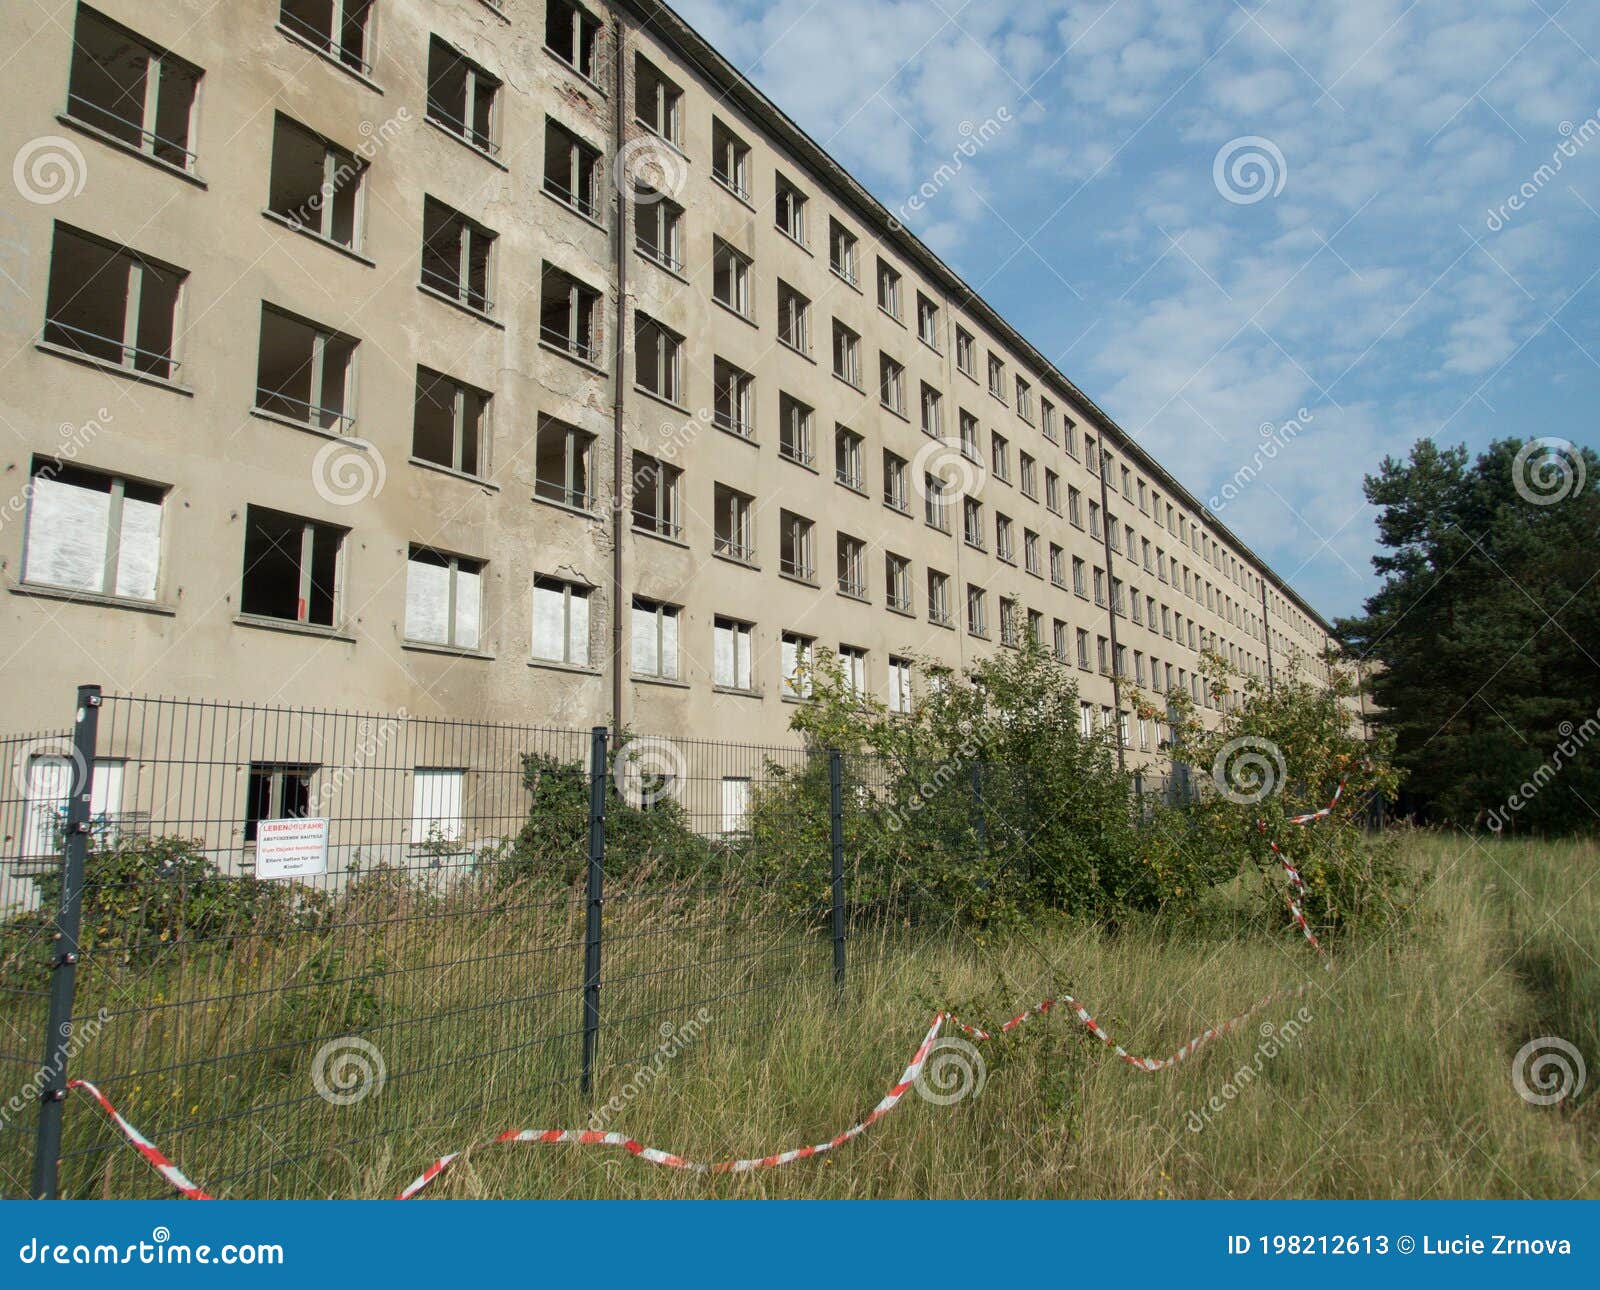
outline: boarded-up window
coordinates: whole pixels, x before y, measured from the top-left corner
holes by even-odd
[[[418,768],[414,771],[412,805],[411,836],[414,847],[433,842],[459,842],[464,835],[463,818],[463,789],[465,772],[457,769]]]
[[[155,599],[160,552],[163,491],[157,487],[47,461],[34,463],[23,581],[36,584],[144,600]]]
[[[750,779],[743,777],[724,777],[721,782],[721,832],[734,833],[743,831],[746,826],[750,797]]]
[[[38,754],[30,758],[25,769],[26,792],[20,854],[29,858],[59,854],[71,788],[71,756],[64,753]],[[91,822],[96,837],[112,836],[121,808],[125,765],[119,761],[96,760],[91,781]]]
[[[535,581],[533,596],[533,630],[532,653],[535,659],[587,668],[589,659],[589,588],[548,578],[540,578]]]
[[[632,670],[635,675],[665,679],[676,679],[679,673],[678,650],[678,611],[676,607],[635,597],[632,609],[631,638]]]
[[[413,548],[408,561],[405,635],[409,641],[473,649],[478,648],[481,607],[481,563],[421,548]]]

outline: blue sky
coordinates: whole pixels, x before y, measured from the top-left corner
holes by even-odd
[[[1354,613],[1373,588],[1374,527],[1361,476],[1423,436],[1478,447],[1507,434],[1600,444],[1600,4],[1549,0],[1228,0],[777,0],[678,0],[676,8],[892,209],[901,209],[976,130],[993,137],[905,221],[1203,500],[1221,500],[1221,517],[1327,616]],[[1308,413],[1271,460],[1261,457],[1263,425],[1278,426]],[[1223,495],[1242,467],[1257,474]]]

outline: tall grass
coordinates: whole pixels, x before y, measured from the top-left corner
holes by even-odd
[[[602,1033],[602,1070],[592,1098],[575,1087],[577,1000],[571,967],[582,915],[571,899],[510,900],[500,914],[452,921],[447,945],[396,918],[359,929],[334,961],[274,961],[307,950],[261,944],[248,961],[196,958],[181,979],[150,977],[86,1056],[77,1073],[116,1071],[127,1114],[200,1182],[232,1195],[390,1196],[433,1158],[516,1128],[583,1128],[609,1102],[602,1126],[701,1161],[757,1155],[824,1141],[864,1117],[898,1075],[937,1009],[989,1027],[1041,998],[1073,993],[1135,1054],[1162,1056],[1265,995],[1307,985],[1306,997],[1276,1003],[1175,1070],[1143,1074],[1118,1061],[1068,1013],[1055,1012],[978,1047],[986,1073],[981,1091],[946,1107],[912,1094],[861,1138],[820,1159],[736,1176],[705,1177],[661,1169],[605,1147],[506,1146],[470,1150],[428,1193],[435,1196],[626,1197],[1555,1197],[1600,1195],[1600,1143],[1592,1085],[1600,1079],[1600,850],[1593,842],[1546,844],[1418,834],[1406,851],[1425,879],[1410,919],[1381,935],[1336,943],[1326,973],[1292,928],[1267,931],[1224,897],[1201,919],[1139,919],[1111,930],[1064,919],[989,942],[957,930],[882,929],[853,939],[846,994],[833,992],[825,940],[767,931],[744,910],[665,907],[653,896],[611,908],[604,1013],[629,1020]],[[330,1106],[308,1090],[306,1065],[313,1040],[350,1028],[373,1038],[395,1075],[379,1094],[350,1107]],[[113,1148],[87,1099],[69,1105],[74,1194],[153,1194],[153,1175],[132,1151]],[[1525,1041],[1555,1034],[1576,1045],[1594,1068],[1585,1095],[1548,1108],[1528,1105],[1512,1085],[1512,1057]],[[674,1055],[655,1060],[663,1026],[675,1027]],[[80,992],[79,1017],[93,1014],[94,973]],[[234,997],[248,981],[293,986]],[[201,1064],[207,1052],[245,1057]]]

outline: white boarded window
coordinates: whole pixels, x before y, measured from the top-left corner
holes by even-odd
[[[23,582],[140,600],[155,600],[160,555],[163,489],[46,460],[33,466]]]
[[[864,698],[867,692],[866,681],[866,650],[842,644],[839,651],[839,660],[842,674],[852,696],[858,698]]]
[[[679,608],[636,597],[633,602],[631,632],[632,671],[637,676],[676,680],[679,674],[678,645]]]
[[[417,768],[414,773],[412,803],[411,838],[413,846],[421,846],[431,841],[458,842],[463,836],[463,789],[465,772],[457,769]]]
[[[536,659],[587,668],[589,661],[589,587],[541,577],[535,580],[533,595],[533,655]]]
[[[25,769],[26,790],[20,855],[30,857],[54,855],[60,851],[71,788],[72,757],[66,753],[37,754],[29,759]],[[91,786],[91,819],[94,836],[111,836],[121,809],[124,775],[124,762],[97,760],[94,764]]]
[[[713,680],[716,685],[743,690],[752,690],[751,642],[752,632],[749,624],[718,617],[714,624],[714,639]]]
[[[721,832],[726,834],[742,832],[746,829],[750,797],[750,779],[743,777],[724,777],[721,782]]]
[[[1094,733],[1094,725],[1093,706],[1088,703],[1080,703],[1080,733],[1086,738],[1092,738]]]
[[[413,548],[408,560],[407,575],[405,636],[408,641],[472,649],[479,646],[481,611],[481,563],[420,548]]]
[[[891,656],[889,660],[889,710],[895,713],[910,713],[912,709],[911,664],[907,659]]]
[[[784,696],[795,698],[809,698],[812,694],[812,678],[810,670],[813,658],[813,642],[811,638],[794,633],[785,632],[781,639],[781,662]]]

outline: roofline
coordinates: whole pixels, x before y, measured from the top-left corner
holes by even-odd
[[[1104,436],[1110,436],[1122,453],[1139,463],[1166,491],[1185,503],[1250,562],[1262,577],[1305,613],[1329,636],[1335,635],[1332,625],[1109,415],[1060,370],[875,197],[819,143],[765,95],[678,13],[659,0],[611,0],[684,58],[723,94],[767,129],[849,201],[858,206],[868,222],[879,226],[880,236],[899,247],[952,296],[961,298],[958,306],[974,316],[1033,365],[1044,380],[1059,385],[1061,393],[1082,407]]]

